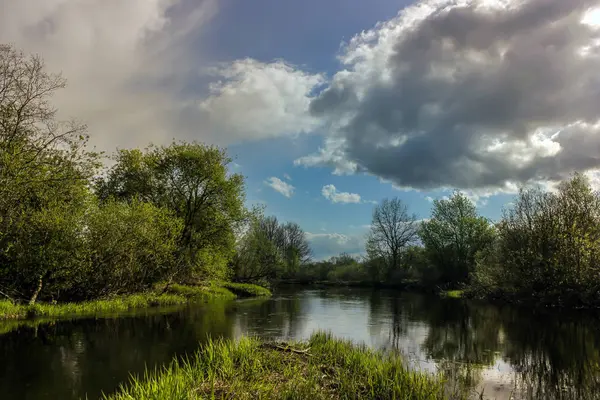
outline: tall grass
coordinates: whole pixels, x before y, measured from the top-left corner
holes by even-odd
[[[385,355],[362,346],[357,346],[348,341],[333,338],[330,334],[320,332],[312,335],[308,342],[283,344],[266,343],[254,338],[243,338],[236,342],[221,340],[210,340],[193,356],[182,361],[175,360],[167,368],[147,374],[142,378],[135,378],[115,394],[105,397],[106,400],[228,399],[409,399],[413,400],[463,398],[461,393],[450,393],[442,377],[408,370],[404,365],[402,358],[396,354]]]

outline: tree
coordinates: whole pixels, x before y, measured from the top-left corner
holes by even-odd
[[[198,276],[224,278],[228,275],[227,265],[234,253],[235,248],[235,232],[246,216],[244,205],[244,178],[238,174],[230,174],[227,167],[231,160],[223,149],[196,143],[173,143],[169,146],[152,147],[143,152],[139,150],[120,150],[115,157],[116,164],[110,169],[105,177],[98,180],[96,187],[98,195],[102,201],[112,198],[129,201],[136,198],[172,210],[175,215],[183,221],[183,229],[178,242],[179,252],[182,268],[179,272],[180,276],[194,274]]]
[[[120,294],[138,292],[148,289],[155,283],[167,278],[178,268],[176,253],[178,243],[183,227],[183,222],[174,216],[172,211],[134,198],[131,202],[107,201],[102,204],[93,203],[86,214],[84,224],[83,245],[87,251],[84,255],[86,268],[81,275],[82,280],[72,285],[72,296],[88,298],[100,297],[110,294]]]
[[[288,278],[293,276],[298,271],[299,266],[309,261],[311,250],[304,232],[298,224],[290,222],[281,225],[275,216],[266,217],[257,212],[251,220],[248,229],[238,242],[237,251],[232,263],[232,268],[234,272],[234,279],[241,281],[257,281],[263,279]]]
[[[560,183],[556,192],[544,192],[539,188],[521,189],[511,208],[505,210],[501,221],[497,224],[498,238],[492,250],[484,253],[478,263],[474,281],[477,291],[510,296],[537,296],[560,302],[595,303],[600,283],[600,194],[592,190],[590,183],[584,175],[575,174],[571,179]]]
[[[380,204],[376,206],[373,212],[372,223],[370,233],[368,234],[366,247],[369,258],[374,259],[382,259],[385,263],[385,271],[382,272],[388,277],[401,266],[401,258],[403,250],[409,245],[413,243],[417,237],[418,224],[417,224],[416,215],[408,213],[408,207],[398,198],[384,199]]]
[[[434,200],[431,219],[423,223],[419,231],[420,238],[426,249],[430,262],[436,266],[441,274],[441,279],[448,283],[458,283],[467,282],[475,266],[475,257],[478,252],[483,250],[492,243],[494,236],[494,229],[488,220],[478,215],[475,205],[461,193],[456,190],[448,200]]]
[[[47,73],[43,61],[37,56],[28,57],[7,45],[0,45],[0,219],[6,224],[9,219],[7,213],[17,205],[29,204],[40,205],[35,197],[51,190],[68,190],[69,184],[83,182],[93,175],[99,165],[97,153],[85,151],[87,142],[86,127],[72,122],[62,122],[55,119],[56,111],[49,103],[50,97],[58,90],[65,86],[65,81],[61,76]]]
[[[302,229],[299,224],[292,222],[288,222],[281,227],[283,238],[283,246],[281,250],[283,254],[285,269],[283,273],[284,277],[291,277],[299,270],[300,266],[306,263],[310,260],[311,253],[311,249],[305,233]]]
[[[71,122],[56,121],[56,111],[50,104],[51,95],[66,85],[63,77],[46,72],[43,61],[37,56],[28,57],[7,45],[0,45],[0,284],[35,302],[44,282],[44,278],[67,266],[65,249],[76,229],[69,226],[71,219],[81,214],[80,210],[88,195],[86,186],[99,165],[98,153],[86,151],[87,138],[85,126]]]

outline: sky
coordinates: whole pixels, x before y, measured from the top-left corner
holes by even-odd
[[[190,140],[226,147],[234,160],[230,168],[246,177],[247,205],[264,204],[266,213],[301,225],[309,237],[315,258],[321,259],[342,252],[361,254],[374,205],[384,198],[399,197],[419,219],[428,218],[433,201],[459,189],[474,201],[482,215],[496,221],[521,186],[540,185],[550,190],[575,171],[584,172],[599,189],[600,183],[600,0],[324,0],[0,0],[0,40],[29,53],[41,54],[49,70],[62,73],[69,85],[52,99],[61,119],[74,119],[87,124],[93,146],[102,151]]]

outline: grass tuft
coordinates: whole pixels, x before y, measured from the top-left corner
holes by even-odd
[[[222,399],[344,399],[356,398],[367,399],[434,399],[465,398],[461,393],[450,393],[441,376],[407,370],[399,354],[386,354],[356,345],[349,341],[336,339],[327,333],[319,332],[312,335],[308,342],[274,343],[246,337],[235,342],[220,339],[209,341],[193,356],[182,361],[173,361],[169,366],[132,380],[115,394],[105,397],[105,400]]]

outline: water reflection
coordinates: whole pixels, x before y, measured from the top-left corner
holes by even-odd
[[[405,293],[348,288],[306,289],[289,288],[269,300],[251,300],[233,303],[219,303],[162,314],[130,316],[124,318],[86,319],[20,327],[0,336],[0,390],[3,399],[65,399],[82,397],[97,398],[102,391],[111,392],[132,373],[142,373],[145,367],[165,364],[174,356],[194,351],[209,336],[237,337],[244,334],[275,338],[305,339],[316,329],[330,330],[335,334],[380,348],[401,351],[415,367],[440,371],[471,386],[474,394],[484,392],[484,398],[586,399],[600,398],[600,319],[589,313],[532,312],[527,310]]]

